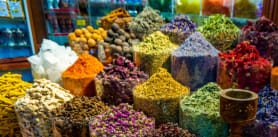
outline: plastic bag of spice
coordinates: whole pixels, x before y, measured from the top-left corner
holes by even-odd
[[[258,92],[262,89],[263,89],[266,84],[269,83],[271,70],[272,68],[272,62],[259,56],[260,55],[258,50],[257,50],[255,46],[249,44],[249,42],[242,42],[241,44],[237,45],[238,46],[234,49],[228,52],[219,53],[220,59],[218,67],[217,82],[223,89],[232,88],[248,89],[249,90],[254,92]]]
[[[257,112],[256,120],[244,127],[242,131],[242,135],[245,137],[277,137],[278,135],[278,111],[277,107],[278,103],[278,92],[274,89],[270,88],[270,85],[268,85],[257,94],[259,94],[259,98]]]
[[[15,104],[15,110],[20,128],[21,129],[21,133],[23,137],[52,137],[53,135],[52,129],[51,118],[53,115],[52,111],[58,107],[65,102],[69,101],[73,96],[66,90],[62,88],[57,84],[44,79],[39,79],[41,80],[36,80],[32,87],[26,90],[26,93],[24,97],[18,99]]]
[[[79,96],[96,96],[96,88],[94,79],[97,74],[102,71],[104,67],[102,63],[98,61],[98,59],[90,55],[84,54],[79,57],[79,58],[73,65],[68,68],[62,73],[62,77],[63,87],[66,89],[70,90],[72,94]]]
[[[207,84],[191,94],[190,96],[185,96],[185,97],[181,99],[180,103],[179,116],[179,126],[185,129],[187,129],[192,133],[199,137],[223,137],[228,136],[229,131],[228,124],[221,119],[220,116],[220,110],[219,95],[222,89],[215,83],[209,83]]]
[[[121,103],[127,103],[132,104],[133,102],[133,89],[137,86],[145,82],[149,77],[148,75],[143,72],[138,70],[134,63],[124,57],[120,56],[112,61],[112,64],[110,64],[105,67],[103,72],[98,74],[96,77],[96,86],[98,91],[96,92],[101,94],[102,99],[106,102],[110,104],[117,105]]]
[[[176,50],[172,51],[172,62],[171,60],[172,66],[172,74],[173,78],[182,84],[186,86],[190,87],[191,90],[194,91],[209,82],[216,82],[217,71],[218,59],[218,53],[219,51],[214,48],[202,35],[201,33],[197,32],[195,32],[178,48]]]
[[[236,42],[237,42],[240,29],[239,31],[239,29],[231,20],[224,15],[218,14],[211,16],[208,18],[204,19],[204,21],[201,26],[198,27],[198,31],[202,33],[207,40],[217,49],[220,51],[225,51],[231,49]]]
[[[171,71],[171,51],[172,51],[178,47],[176,44],[171,43],[168,36],[164,35],[162,32],[158,31],[147,36],[140,44],[135,46],[136,58],[135,57],[136,64],[140,69],[151,76],[153,74],[161,67],[166,68],[170,73]]]
[[[178,122],[178,114],[179,102],[181,98],[185,96],[190,94],[190,90],[173,79],[170,73],[168,73],[166,69],[162,68],[159,69],[159,70],[144,83],[135,88],[133,92],[134,103],[135,109],[137,109],[141,110],[147,114],[147,115],[152,116],[156,119],[156,125],[159,125],[166,122]]]
[[[97,115],[104,113],[109,107],[100,100],[100,98],[94,97],[84,97],[86,96],[79,97],[77,96],[75,97],[69,101],[61,105],[61,107],[56,108],[53,112],[55,115],[52,120],[53,129],[53,133],[54,137],[88,137],[89,135],[89,120],[93,118]]]
[[[174,18],[171,22],[166,24],[166,25],[161,28],[161,32],[162,32],[168,36],[172,42],[177,44],[178,45],[182,44],[194,31],[195,33],[196,25],[189,17],[188,17],[184,15],[180,14]]]
[[[274,60],[274,66],[277,66],[278,64],[278,26],[275,24],[270,20],[265,17],[262,17],[255,23],[248,21],[248,24],[243,27],[240,33],[240,37],[239,38],[240,42],[245,41],[250,41],[250,44],[255,45],[258,50],[259,51],[261,56],[267,59]]]

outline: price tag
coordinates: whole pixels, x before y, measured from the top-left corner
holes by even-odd
[[[9,17],[10,15],[9,14],[7,5],[6,0],[0,0],[0,17]]]
[[[11,17],[16,18],[24,18],[24,15],[22,7],[21,1],[8,1],[9,9],[10,9]]]
[[[77,21],[77,25],[80,26],[86,26],[86,20],[82,19],[78,19]]]

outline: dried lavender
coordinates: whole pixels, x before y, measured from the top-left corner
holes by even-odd
[[[136,35],[139,38],[143,39],[143,37],[147,36],[147,35],[152,33],[153,32],[160,30],[163,25],[164,25],[164,21],[163,17],[159,15],[159,11],[157,10],[155,10],[150,7],[145,7],[143,11],[140,13],[130,22],[129,27]]]
[[[173,78],[182,84],[186,86],[189,86],[191,90],[195,90],[206,84],[210,82],[214,82],[216,81],[217,71],[218,57],[218,53],[219,51],[212,46],[202,35],[201,33],[197,32],[195,32],[178,48],[176,50],[172,51],[172,74]]]
[[[116,107],[114,106],[103,114],[98,116],[90,122],[90,133],[91,137],[100,136],[112,137],[113,136],[121,137],[123,136],[132,137],[136,137],[145,135],[153,129],[154,129],[154,120],[150,118],[147,117],[143,112],[135,111],[132,106],[123,103]]]
[[[53,126],[54,136],[65,137],[88,137],[89,135],[88,124],[90,119],[97,115],[104,113],[109,107],[101,101],[101,99],[97,97],[87,97],[83,96],[81,97],[75,96],[73,99],[65,103],[54,111],[52,112],[57,115],[53,118]]]
[[[231,20],[224,15],[220,14],[215,14],[215,15],[208,17],[210,18],[205,19],[202,25],[198,27],[198,31],[202,33],[207,40],[216,48],[221,51],[225,51],[231,49],[234,42],[235,43],[238,39],[238,34],[240,30],[239,29]]]
[[[249,21],[248,20],[248,24],[242,28],[242,30],[240,34],[240,41],[246,41],[246,40],[250,41],[251,44],[256,46],[256,47],[259,51],[262,57],[270,59],[274,59],[274,64],[275,66],[278,65],[278,26],[275,24],[270,20],[265,17],[261,17],[254,25],[253,22]]]
[[[244,126],[243,135],[246,137],[252,137],[256,136],[261,137],[277,137],[278,135],[278,91],[274,90],[275,89],[270,88],[270,85],[267,85],[266,87],[259,92],[259,98],[257,111],[257,115],[256,120],[252,122],[252,123],[245,127]]]
[[[228,136],[228,124],[221,119],[220,116],[220,108],[219,95],[222,89],[215,83],[211,82],[202,87],[195,92],[193,92],[191,96],[186,96],[180,101],[179,124],[181,127],[187,129],[192,133],[196,134],[196,136],[205,137],[217,137]]]
[[[129,60],[124,57],[121,56],[111,62],[113,63],[108,65],[104,68],[104,71],[99,74],[98,75],[96,79],[98,85],[96,86],[103,86],[102,89],[102,99],[110,104],[119,105],[117,104],[124,103],[128,103],[132,104],[133,102],[133,90],[136,86],[145,82],[149,77],[149,76],[135,67],[135,63]]]
[[[158,129],[154,129],[150,132],[144,137],[196,137],[196,135],[195,134],[191,134],[188,130],[180,128],[179,126],[178,128],[178,124],[168,123],[164,124],[162,124]]]
[[[196,24],[188,17],[184,15],[180,14],[174,18],[171,22],[166,24],[166,25],[162,27],[161,32],[169,36],[170,40],[174,43],[178,44],[179,45],[183,43],[186,39],[187,38],[194,32],[195,32],[196,26]]]

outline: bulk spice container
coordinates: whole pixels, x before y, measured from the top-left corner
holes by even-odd
[[[117,9],[112,11],[107,15],[101,18],[99,21],[100,26],[106,30],[108,30],[114,22],[115,23],[116,23],[123,28],[127,29],[128,27],[128,21],[129,23],[132,19],[133,18],[129,15],[128,11],[127,11],[123,8],[119,8]]]
[[[218,57],[218,53],[219,51],[214,48],[199,32],[195,32],[178,48],[176,50],[172,51],[172,59],[171,64],[172,62],[172,74],[173,78],[182,84],[186,86],[190,87],[191,90],[194,91],[209,82],[214,82],[216,81],[217,71]]]
[[[238,34],[240,30],[239,29],[231,20],[224,15],[218,14],[215,15],[207,17],[209,18],[204,19],[204,21],[201,26],[199,26],[197,30],[202,33],[205,38],[217,49],[221,51],[225,51],[231,49],[234,42],[235,43],[238,39]]]
[[[188,17],[184,15],[180,14],[174,18],[171,22],[166,24],[166,25],[161,28],[161,32],[169,36],[170,40],[178,45],[182,44],[186,39],[187,38],[194,32],[195,32],[196,26],[196,24]]]
[[[17,116],[19,125],[21,129],[21,133],[23,137],[52,137],[53,135],[52,129],[51,118],[54,115],[50,112],[65,102],[69,101],[69,100],[74,97],[66,90],[62,88],[57,84],[56,83],[52,83],[48,80],[42,79],[38,80],[35,80],[35,82],[32,87],[26,90],[26,95],[23,97],[18,99],[15,104],[15,109]]]
[[[22,97],[25,95],[25,91],[26,89],[31,87],[33,85],[30,83],[28,83],[21,80],[22,75],[17,74],[5,73],[7,74],[3,74],[0,78],[0,126],[1,124],[0,131],[0,136],[3,137],[21,137],[20,130],[17,120],[16,114],[14,108],[14,104],[18,98]]]
[[[149,77],[148,75],[143,72],[138,70],[134,63],[124,57],[120,56],[119,58],[113,60],[112,64],[110,64],[104,68],[104,71],[98,74],[96,78],[96,82],[97,90],[99,89],[102,91],[97,91],[104,101],[110,104],[117,105],[121,103],[127,103],[132,104],[133,102],[133,90],[136,86],[141,84],[145,82]]]
[[[109,107],[105,104],[97,97],[84,97],[86,96],[79,97],[77,96],[75,97],[69,101],[63,104],[59,107],[54,110],[53,112],[55,115],[52,120],[53,124],[53,131],[54,137],[89,137],[89,120],[93,118],[97,115],[104,113]]]
[[[73,95],[80,96],[94,96],[96,95],[96,91],[95,82],[94,80],[96,75],[103,70],[104,67],[102,63],[98,61],[98,59],[90,55],[84,54],[83,53],[73,65],[68,68],[62,73],[62,77],[63,87],[66,89],[70,90],[70,91]]]
[[[259,95],[259,99],[258,103],[256,120],[251,123],[243,128],[243,136],[246,137],[277,137],[278,135],[278,111],[277,107],[278,103],[278,91],[274,90],[275,89],[270,88],[270,85],[268,85],[258,93]]]
[[[150,132],[144,137],[196,137],[196,135],[195,134],[191,134],[188,130],[180,128],[178,125],[179,124],[175,124],[168,122],[168,123],[160,125],[158,129],[154,129]]]
[[[145,135],[151,131],[154,127],[154,121],[152,118],[148,118],[143,112],[137,111],[134,110],[133,107],[127,104],[122,103],[118,106],[114,106],[110,109],[109,109],[103,114],[99,115],[91,121],[89,125],[90,125],[89,130],[90,128],[90,136],[93,137],[98,137],[102,136],[109,137],[115,136],[120,137],[141,137]]]
[[[102,46],[109,47],[111,51],[110,52],[112,56],[112,58],[116,58],[120,56],[124,56],[131,60],[133,60],[134,52],[132,47],[140,43],[140,40],[136,38],[136,35],[128,29],[124,29],[120,28],[118,24],[114,23],[113,23],[111,27],[108,31],[108,35],[105,39],[104,37],[104,42],[102,42],[98,43],[98,46]],[[106,51],[107,53],[107,50]]]
[[[159,11],[157,10],[155,10],[150,7],[145,7],[143,11],[138,14],[129,24],[129,28],[136,34],[137,38],[140,38],[141,40],[146,36],[156,31],[159,31],[164,24],[164,20],[162,16],[159,15]]]
[[[148,116],[152,116],[154,117],[156,121],[156,125],[159,125],[166,122],[178,122],[178,114],[179,102],[182,97],[190,94],[190,90],[173,79],[170,73],[168,73],[166,69],[162,68],[160,68],[157,73],[156,73],[152,76],[144,83],[135,88],[133,92],[134,101],[134,105],[135,109],[137,109],[141,110],[147,114]]]
[[[261,17],[260,20],[259,20],[254,24],[250,21],[248,21],[248,25],[244,26],[241,31],[240,36],[240,41],[250,41],[251,44],[256,46],[256,47],[260,53],[261,56],[268,59],[273,59],[274,61],[274,66],[277,66],[278,64],[278,26],[275,24],[270,20],[264,17]]]
[[[224,89],[230,88],[234,88],[247,89],[254,92],[258,92],[259,90],[263,89],[265,85],[269,82],[271,69],[272,67],[272,62],[269,61],[261,57],[260,58],[260,54],[254,45],[250,45],[248,41],[246,41],[236,46],[236,48],[227,52],[219,53],[220,61],[218,66],[218,70],[217,83]]]
[[[215,83],[209,83],[199,89],[195,92],[193,92],[191,96],[187,96],[182,99],[181,99],[180,103],[179,118],[179,123],[180,127],[187,129],[192,133],[199,137],[223,137],[228,136],[228,132],[229,128],[227,123],[223,121],[220,117],[220,108],[219,95],[222,89]]]
[[[276,89],[274,90],[278,90],[278,67],[274,67],[273,69],[272,67],[271,76],[271,88]]]
[[[135,57],[136,64],[140,69],[146,73],[151,76],[153,74],[158,71],[159,68],[162,67],[166,68],[170,73],[171,71],[171,62],[170,58],[171,52],[172,51],[178,47],[176,44],[171,43],[168,36],[164,35],[161,31],[156,31],[145,38],[143,42],[142,42],[138,45],[135,46],[135,50],[136,58]]]

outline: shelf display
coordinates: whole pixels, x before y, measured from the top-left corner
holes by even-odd
[[[24,96],[25,95],[25,91],[26,89],[31,87],[33,85],[30,83],[25,82],[21,79],[23,75],[17,74],[12,74],[10,73],[11,72],[3,74],[0,78],[0,113],[0,121],[1,127],[0,132],[0,136],[4,137],[13,136],[20,136],[20,129],[17,120],[16,114],[14,108],[14,104],[18,98],[20,98]]]
[[[259,92],[268,83],[270,79],[270,75],[272,67],[272,62],[259,56],[260,55],[258,50],[257,50],[255,46],[251,45],[248,41],[246,41],[236,46],[236,48],[227,52],[219,53],[220,61],[218,66],[218,70],[217,83],[224,89],[230,88],[234,88],[247,89],[254,92]]]
[[[113,60],[112,64],[107,64],[109,65],[105,66],[104,71],[100,73],[96,76],[96,87],[98,87],[103,90],[96,93],[100,93],[101,97],[102,97],[103,101],[113,105],[117,105],[121,103],[127,103],[132,104],[133,102],[133,89],[137,86],[145,82],[149,77],[148,75],[141,71],[139,71],[134,62],[132,62],[124,57],[121,56],[116,59]]]
[[[197,30],[202,33],[205,38],[216,48],[221,51],[225,51],[231,49],[232,49],[233,44],[238,41],[238,36],[240,29],[228,18],[224,16],[226,15],[217,14],[209,17],[205,19],[201,26],[199,26]]]
[[[152,116],[154,117],[156,121],[155,121],[157,126],[163,123],[168,122],[174,122],[174,123],[178,122],[178,114],[179,102],[182,97],[190,95],[190,89],[187,87],[182,85],[173,79],[171,75],[166,69],[162,68],[161,68],[144,83],[135,88],[133,92],[134,104],[135,109],[137,109],[141,110],[147,114],[147,115]]]
[[[175,50],[178,46],[179,45],[174,44],[170,41],[168,36],[164,35],[162,32],[158,31],[155,32],[147,36],[140,44],[135,46],[135,58],[136,66],[140,68],[140,69],[150,76],[159,70],[160,67],[166,68],[170,73],[171,71],[171,61],[170,57],[171,55],[171,51]]]
[[[68,47],[61,46],[54,42],[50,40],[44,39],[41,46],[39,53],[36,55],[31,56],[26,59],[31,63],[32,73],[34,79],[41,79],[43,78],[48,79],[51,81],[59,84],[62,85],[62,72],[63,72],[78,59],[78,56]]]
[[[176,2],[175,9],[177,13],[182,14],[193,14],[197,15],[200,14],[200,7],[201,3],[200,0],[178,0],[180,1]],[[195,23],[197,23],[196,21]],[[184,8],[185,7],[187,8]]]
[[[196,26],[190,18],[184,15],[180,14],[179,14],[169,23],[168,23],[161,28],[161,32],[162,32],[169,37],[172,42],[177,44],[178,45],[182,44],[194,31],[195,33]]]
[[[278,26],[275,24],[270,20],[264,17],[262,17],[255,23],[249,21],[247,25],[243,27],[241,33],[240,37],[240,41],[250,41],[251,44],[256,46],[256,47],[260,53],[260,56],[274,61],[274,66],[278,65]]]
[[[128,24],[132,19],[132,18],[127,11],[123,8],[119,8],[117,9],[112,11],[108,14],[105,16],[101,18],[100,19],[99,21],[100,27],[104,28],[106,30],[110,29],[112,24],[115,23],[117,23],[121,28],[126,29],[128,28]]]
[[[7,4],[7,0],[0,0],[0,7],[1,9],[0,14],[0,18],[9,18],[10,16],[9,9]]]
[[[15,104],[15,110],[20,128],[21,129],[21,133],[23,137],[46,137],[53,136],[51,120],[52,115],[51,111],[65,102],[69,101],[74,96],[70,94],[70,92],[62,88],[57,84],[44,79],[39,79],[41,80],[35,80],[35,81],[32,87],[26,90],[26,92],[25,96],[17,100]]]
[[[159,31],[164,24],[165,23],[163,17],[159,15],[159,11],[157,10],[155,10],[150,7],[145,7],[143,11],[138,14],[138,16],[137,16],[131,21],[129,26],[132,32],[133,31],[136,35],[136,36],[142,40],[143,38],[152,33],[156,31]]]
[[[248,0],[235,0],[234,9],[234,16],[239,18],[243,18],[256,19],[257,17],[257,10],[256,5]]]
[[[193,91],[210,82],[216,82],[217,71],[218,59],[218,53],[219,51],[212,46],[199,32],[195,32],[187,39],[185,41],[180,47],[173,51],[172,52],[172,56],[171,60],[172,66],[172,74],[173,78],[182,84],[189,87]]]
[[[202,7],[202,15],[209,16],[215,14],[223,14],[228,17],[232,16],[231,15],[232,7],[233,5],[232,4],[233,0],[204,0],[202,4],[203,4]]]
[[[251,123],[243,128],[243,136],[249,137],[250,136],[269,137],[274,137],[278,135],[278,112],[277,108],[278,102],[278,91],[274,90],[275,89],[270,88],[270,85],[268,85],[258,93],[259,97],[258,105],[257,110],[257,115],[255,120]]]
[[[59,137],[63,136],[72,137],[88,137],[90,136],[89,131],[89,120],[93,118],[98,115],[103,113],[109,109],[110,108],[99,99],[101,98],[93,97],[86,97],[84,96],[80,97],[76,96],[74,98],[67,102],[63,104],[59,107],[52,111],[55,115],[53,118],[53,133],[54,137]]]
[[[153,119],[148,117],[142,112],[134,110],[133,107],[127,104],[122,103],[118,106],[114,106],[103,114],[99,115],[94,119],[90,122],[90,137],[101,136],[110,136],[114,135],[119,136],[143,136],[153,129],[154,129],[155,125],[153,124],[155,123]]]
[[[179,124],[182,128],[187,129],[192,133],[202,137],[213,137],[228,136],[229,132],[229,128],[227,123],[223,121],[220,117],[220,103],[219,98],[220,92],[223,90],[215,83],[209,83],[204,86],[200,88],[195,92],[194,92],[189,96],[185,96],[185,97],[181,99],[180,103],[179,116]]]
[[[80,96],[89,96],[87,97],[95,96],[97,95],[96,91],[95,80],[95,76],[99,73],[104,69],[104,67],[102,63],[98,61],[98,59],[92,56],[87,54],[84,54],[80,56],[79,57],[74,64],[67,68],[62,74],[62,79],[63,87],[66,89],[70,90],[70,91],[73,95]]]

